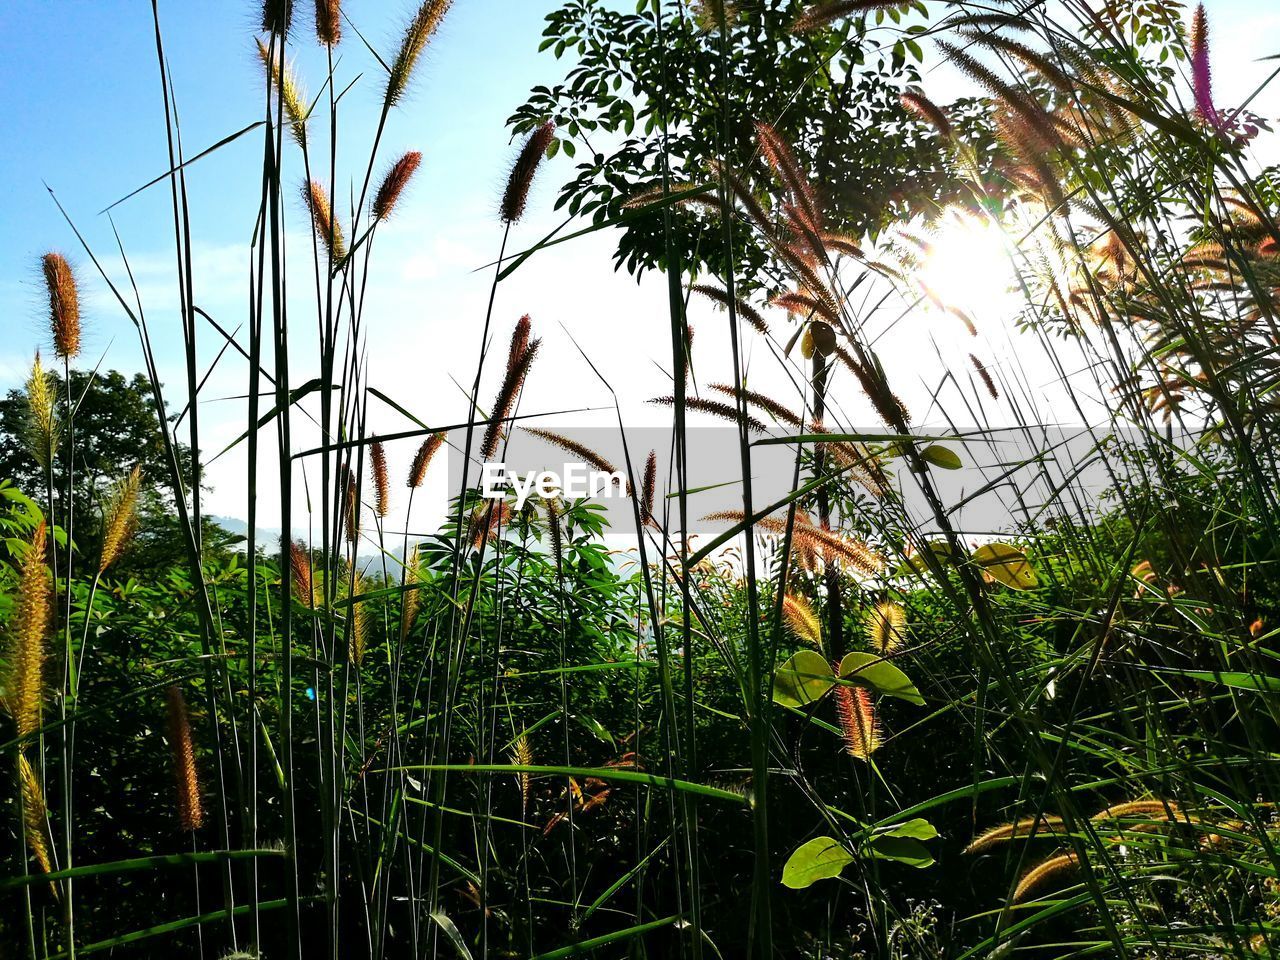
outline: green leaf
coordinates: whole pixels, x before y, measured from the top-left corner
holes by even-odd
[[[922,818],[914,818],[901,824],[877,830],[875,836],[880,837],[904,837],[919,840],[925,840],[934,838],[938,836],[938,832],[932,823]]]
[[[875,654],[855,651],[848,654],[843,658],[840,664],[839,674],[842,679],[850,679],[871,686],[880,694],[899,698],[921,706],[926,702],[904,672]]]
[[[989,575],[999,583],[1016,590],[1027,589],[1037,586],[1038,580],[1030,563],[1022,552],[1005,543],[989,543],[981,546],[975,550],[972,556],[973,560],[980,564]]]
[[[795,850],[788,859],[783,869],[782,884],[793,889],[804,889],[819,880],[838,876],[846,866],[855,859],[837,840],[828,836],[822,836],[810,840]]]
[[[960,469],[963,465],[960,457],[952,450],[940,444],[929,445],[920,451],[920,455],[926,462],[944,469],[953,470]]]
[[[831,687],[834,679],[830,664],[820,654],[810,650],[801,650],[788,659],[777,671],[774,678],[773,693],[774,701],[785,706],[804,707],[820,699]]]
[[[918,840],[902,836],[883,835],[872,838],[867,845],[873,858],[897,861],[919,869],[925,868],[933,864],[935,860],[926,847]]]

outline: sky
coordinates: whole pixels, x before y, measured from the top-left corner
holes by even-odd
[[[95,274],[44,188],[53,189],[110,273],[122,280],[123,264],[103,209],[164,171],[167,154],[150,3],[140,0],[7,0],[0,8],[1,180],[6,192],[0,230],[0,390],[20,385],[28,373],[33,352],[47,338],[38,257],[49,248],[65,251],[79,270],[85,304],[85,365],[136,371],[143,365],[135,331]],[[411,94],[389,121],[378,169],[407,149],[422,150],[424,163],[392,221],[380,230],[371,268],[368,302],[370,381],[429,424],[456,422],[466,410],[460,383],[469,383],[479,343],[493,260],[501,238],[496,206],[514,151],[504,121],[533,85],[559,82],[567,66],[536,50],[553,0],[456,0],[416,76]],[[542,411],[608,407],[609,398],[577,350],[580,346],[619,392],[629,422],[662,419],[644,400],[671,390],[662,366],[669,352],[665,282],[655,275],[640,283],[613,268],[611,239],[606,233],[546,250],[500,285],[494,311],[494,334],[501,345],[518,316],[529,313],[544,344],[521,409]],[[160,18],[188,155],[260,118],[261,74],[254,47],[256,4],[240,0],[159,0]],[[261,138],[254,133],[198,162],[189,171],[196,269],[196,302],[229,330],[245,321],[249,241],[257,207]],[[147,310],[163,378],[179,408],[183,381],[168,189],[161,184],[111,211]],[[1279,52],[1280,11],[1255,0],[1215,0],[1208,5],[1215,38],[1215,80],[1220,104],[1238,103],[1274,66],[1257,60]],[[363,171],[382,88],[379,67],[350,29],[340,48],[339,74],[358,81],[345,99],[338,162],[349,178]],[[920,367],[955,350],[956,333],[933,318],[908,316],[877,346],[909,405],[927,402],[936,380]],[[229,356],[211,374],[200,405],[204,454],[211,458],[242,431],[245,365]],[[552,207],[557,185],[572,176],[572,162],[562,155],[547,163],[532,194],[529,216],[512,233],[514,248],[530,245],[561,221]],[[407,1],[350,0],[343,6],[370,44],[383,53],[394,50],[411,6]],[[242,446],[211,462],[208,512],[242,517],[249,466]],[[703,382],[728,378],[728,336],[721,315],[699,307],[691,318],[699,331],[694,361]],[[994,362],[1021,351],[1001,297],[983,297],[983,350]],[[302,17],[290,49],[303,85],[314,95],[324,62]],[[311,376],[309,303],[300,300],[294,383]],[[300,203],[291,208],[291,262],[309,277],[309,246]],[[966,92],[945,69],[925,78],[932,97],[943,102]],[[409,424],[390,410],[371,408],[371,428],[379,433],[403,429]],[[393,475],[402,476],[416,444],[409,441],[388,450]],[[1054,420],[1051,374],[1045,369],[1029,389],[1044,392],[1044,417]],[[278,500],[265,489],[260,504],[264,526],[280,526]],[[202,371],[220,347],[208,326],[200,328]],[[764,348],[753,344],[746,359],[761,369],[774,363]],[[1275,119],[1277,94],[1272,89],[1252,108]],[[259,469],[271,470],[275,459],[268,430]],[[607,412],[568,419],[583,423],[611,423]],[[442,504],[444,470],[427,485]],[[873,422],[855,406],[850,421]],[[302,180],[295,151],[291,175]]]

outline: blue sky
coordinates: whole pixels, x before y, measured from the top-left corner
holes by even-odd
[[[0,7],[0,87],[5,90],[0,178],[7,192],[0,238],[1,390],[24,380],[34,348],[46,338],[36,260],[46,249],[64,249],[79,266],[86,304],[85,364],[139,370],[140,356],[134,331],[95,276],[41,185],[48,181],[112,272],[122,268],[103,208],[166,169],[166,150],[150,5],[146,0],[6,0]],[[411,95],[389,122],[378,167],[410,148],[424,152],[424,164],[395,218],[379,235],[367,306],[372,381],[429,422],[452,422],[463,414],[459,387],[474,363],[490,275],[474,270],[495,256],[500,235],[494,208],[514,150],[503,122],[533,84],[558,82],[566,65],[537,52],[545,15],[558,0],[457,0],[417,74]],[[641,284],[613,271],[609,238],[602,235],[547,251],[500,287],[494,327],[503,340],[517,317],[528,311],[546,342],[525,401],[527,409],[551,410],[608,403],[568,336],[570,332],[620,390],[632,416],[643,416],[643,400],[670,390],[660,365],[667,350],[664,283],[656,277]],[[238,0],[160,0],[161,18],[189,155],[259,118],[262,80],[253,44],[257,4]],[[250,234],[257,203],[260,138],[252,135],[193,166],[189,176],[197,270],[197,302],[230,329],[243,320]],[[168,193],[163,184],[117,208],[115,218],[143,293],[165,380],[180,408],[180,359]],[[1256,60],[1280,51],[1280,13],[1255,0],[1215,0],[1208,5],[1214,30],[1215,78],[1220,104],[1238,103],[1274,66]],[[382,87],[380,68],[349,29],[339,50],[342,83],[363,75],[344,102],[339,152],[340,180],[361,175]],[[244,366],[227,359],[210,379],[201,406],[208,455],[243,430],[243,405],[227,398],[245,392]],[[394,51],[412,3],[351,0],[343,5],[366,38],[380,51]],[[512,244],[527,246],[560,221],[551,208],[556,185],[571,176],[572,163],[562,155],[549,162]],[[917,335],[888,338],[880,345],[887,367],[902,363],[903,394],[928,396],[933,383],[921,372],[919,349],[936,331],[921,328]],[[239,450],[213,464],[212,512],[242,516],[247,464]],[[727,335],[715,313],[695,314],[703,382],[726,378]],[[290,50],[304,86],[314,95],[324,71],[321,52],[301,15]],[[312,375],[306,345],[314,320],[301,299],[295,382]],[[309,276],[310,262],[300,204],[290,210],[301,277]],[[962,92],[946,69],[927,75],[928,92],[943,103]],[[1001,316],[983,344],[996,357],[1017,349]],[[379,432],[405,428],[403,419],[375,410],[371,426]],[[1274,120],[1277,87],[1252,106]],[[201,366],[210,363],[218,345],[204,328]],[[392,471],[402,471],[413,449],[391,449]],[[269,495],[264,493],[264,523],[279,523]],[[302,177],[296,152],[286,158],[297,181]],[[267,445],[262,468],[275,456]]]

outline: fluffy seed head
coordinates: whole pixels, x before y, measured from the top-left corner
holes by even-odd
[[[167,725],[173,773],[176,787],[178,819],[182,832],[199,830],[205,821],[200,789],[200,780],[197,769],[191,728],[187,706],[181,690],[177,685],[170,685],[166,691]]]
[[[293,137],[300,147],[305,147],[306,141],[307,105],[291,69],[286,66],[282,69],[280,62],[260,39],[256,39],[256,43],[259,56],[270,79],[272,88],[280,98]]]
[[[1197,7],[1194,13],[1190,38],[1190,57],[1192,76],[1193,91],[1197,113],[1202,120],[1219,130],[1223,129],[1224,123],[1213,102],[1211,73],[1209,57],[1209,30],[1205,8],[1202,2]]]
[[[657,477],[657,459],[655,450],[651,450],[647,458],[643,477],[640,510],[642,523],[657,525],[654,513]]]
[[[33,457],[41,468],[46,471],[50,468],[59,440],[59,426],[55,409],[54,392],[49,375],[43,368],[38,351],[26,387],[26,442]]]
[[[50,323],[56,357],[65,360],[73,359],[79,352],[81,341],[81,324],[77,284],[72,270],[67,260],[59,253],[49,252],[42,257],[42,266],[49,297]]]
[[[42,872],[47,874],[53,872],[46,834],[46,809],[38,778],[24,753],[18,752],[18,769],[22,799],[24,832],[27,844],[30,849]]]
[[[290,574],[295,598],[300,602],[307,605],[311,605],[314,599],[314,589],[310,558],[306,550],[302,544],[296,541],[291,541],[289,546],[290,564]]]
[[[6,653],[7,669],[5,688],[5,706],[15,723],[18,737],[29,737],[40,728],[43,696],[43,670],[46,653],[45,642],[52,619],[52,590],[45,560],[47,524],[42,520],[36,528],[20,565],[17,600],[8,628],[9,638]]]
[[[503,222],[509,224],[517,222],[523,215],[531,185],[538,168],[554,136],[555,124],[551,121],[547,121],[531,133],[525,142],[510,172],[500,207],[500,214]]]
[[[952,127],[944,111],[921,93],[913,91],[906,91],[900,97],[900,101],[904,109],[930,124],[945,139],[950,139],[952,132]]]
[[[389,218],[401,194],[420,165],[422,154],[417,151],[411,151],[406,153],[391,166],[385,176],[375,197],[372,208],[375,219],[380,221]]]
[[[540,346],[540,340],[533,340],[525,348],[513,364],[508,367],[504,380],[491,409],[489,422],[480,449],[480,458],[483,462],[492,460],[497,451],[502,434],[503,424],[511,415],[517,397]]]
[[[617,473],[621,472],[609,461],[587,446],[564,435],[540,428],[526,427],[524,431],[575,455],[583,462],[599,471],[610,473]]]
[[[851,756],[867,761],[881,745],[879,723],[871,693],[864,686],[850,686],[841,684],[835,688],[836,708],[846,752]]]
[[[767,336],[769,331],[768,324],[754,307],[742,300],[737,298],[731,299],[725,290],[706,284],[691,285],[691,290],[727,307],[732,301],[737,315],[744,319],[762,335]]]
[[[285,36],[290,28],[293,11],[293,0],[264,0],[262,5],[261,28],[265,32],[274,32]]]
[[[1012,898],[1014,903],[1022,902],[1029,894],[1057,875],[1074,868],[1079,862],[1076,853],[1062,853],[1046,859],[1026,872],[1019,881]]]
[[[834,0],[834,2],[819,3],[802,12],[793,23],[791,29],[793,33],[803,33],[822,28],[841,18],[872,10],[900,5],[901,0]]]
[[[1026,817],[988,829],[972,841],[963,852],[967,854],[975,854],[1002,842],[1029,837],[1034,829],[1036,837],[1059,835],[1063,832],[1063,821],[1061,817],[1054,815]]]
[[[800,595],[786,594],[783,599],[782,615],[787,626],[797,638],[817,648],[821,648],[821,631],[819,621],[808,600]]]
[[[333,216],[329,200],[323,188],[318,181],[312,180],[302,188],[303,198],[311,215],[316,238],[328,251],[331,261],[337,263],[346,257],[345,241],[339,224]]]
[[[973,354],[969,354],[969,358],[975,371],[983,382],[989,394],[993,400],[999,400],[999,394],[993,379],[990,373],[980,359]]]
[[[526,314],[519,319],[513,330],[508,353],[507,369],[511,370],[519,361],[528,345],[531,334],[531,318]]]
[[[380,441],[375,441],[370,446],[370,460],[375,496],[375,512],[380,517],[385,517],[389,509],[389,484],[386,457],[383,445]]]
[[[360,507],[356,479],[349,467],[344,467],[342,489],[343,493],[344,525],[347,541],[352,544],[356,543],[359,535]]]
[[[413,627],[420,607],[421,595],[421,589],[406,589],[402,595],[402,603],[400,629],[400,633],[402,641],[408,637]],[[418,549],[416,545],[411,550],[405,562],[404,577],[404,587],[409,587],[419,582],[418,561]]]
[[[510,756],[511,764],[519,766],[529,766],[533,764],[533,753],[530,741],[527,733],[523,732],[515,739]],[[531,775],[525,771],[517,775],[522,801],[522,816],[526,815],[531,793]]]
[[[436,31],[451,5],[452,0],[423,0],[417,12],[406,28],[400,47],[390,69],[384,99],[384,109],[388,109],[399,101],[407,88],[413,71],[427,44]]]
[[[117,484],[107,505],[103,530],[99,574],[103,573],[120,557],[136,529],[137,523],[137,504],[141,479],[141,465],[135,465],[128,475]]]
[[[315,17],[317,37],[321,44],[331,47],[338,45],[341,36],[341,23],[340,0],[316,0],[315,7]]]
[[[904,645],[906,638],[906,616],[902,606],[894,601],[885,600],[879,602],[869,611],[866,622],[866,633],[868,641],[873,650],[882,655],[893,653]]]
[[[349,655],[351,662],[357,666],[361,665],[368,647],[369,629],[369,616],[367,604],[360,599],[362,580],[358,574],[356,575],[352,598],[353,602],[350,608],[349,647]]]
[[[425,475],[431,461],[445,440],[445,433],[441,431],[428,437],[420,446],[412,462],[407,481],[407,486],[413,489],[420,487],[424,481]]]

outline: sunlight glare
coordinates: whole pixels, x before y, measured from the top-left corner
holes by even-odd
[[[1000,228],[989,220],[979,219],[969,214],[953,211],[945,216],[936,231],[929,239],[930,246],[917,277],[927,290],[946,307],[956,307],[976,318],[989,313],[994,309],[1005,315],[1011,301],[1014,276]]]

